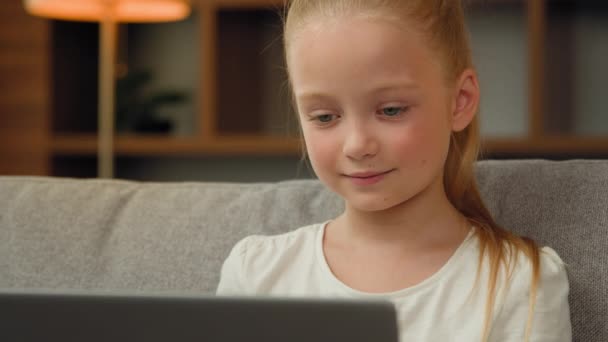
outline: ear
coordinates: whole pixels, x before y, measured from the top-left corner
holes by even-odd
[[[471,122],[475,116],[477,112],[479,104],[480,94],[479,86],[477,76],[475,71],[471,69],[465,69],[456,83],[454,100],[452,108],[451,125],[452,131],[456,132],[464,130]]]

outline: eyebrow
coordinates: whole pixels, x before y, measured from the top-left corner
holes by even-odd
[[[391,82],[389,83],[385,83],[382,85],[371,89],[368,93],[372,94],[376,94],[391,91],[417,90],[420,88],[420,87],[413,83],[409,82]],[[304,92],[300,94],[296,94],[296,98],[297,97],[303,100],[309,101],[313,101],[317,100],[321,101],[326,100],[330,100],[333,98],[326,94],[318,92]]]
[[[322,93],[312,92],[305,92],[299,95],[296,94],[296,97],[306,101],[319,101],[332,100],[331,96]]]
[[[397,91],[408,90],[416,90],[420,88],[419,86],[413,83],[408,81],[409,82],[395,82],[387,83],[381,86],[372,89],[370,92],[375,94],[390,91],[399,90]]]

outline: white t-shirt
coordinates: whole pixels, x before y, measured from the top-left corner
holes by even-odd
[[[481,269],[479,285],[474,288],[478,268],[479,252],[478,239],[472,230],[448,261],[439,271],[417,285],[395,292],[379,294],[366,293],[351,288],[339,280],[331,271],[324,256],[322,243],[326,223],[303,227],[289,233],[273,236],[250,236],[237,243],[224,263],[217,291],[217,295],[254,296],[306,297],[391,300],[397,308],[400,341],[480,341],[483,327],[487,289],[487,263]],[[571,341],[571,327],[568,302],[569,287],[564,263],[552,249],[545,247],[541,253],[541,273],[531,337],[530,341]],[[518,260],[509,286],[504,286],[503,276],[497,280],[498,289],[489,341],[524,341],[526,323],[528,318],[531,269],[528,259],[522,255]]]

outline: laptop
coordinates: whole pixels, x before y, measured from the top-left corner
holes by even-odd
[[[239,298],[203,296],[118,294],[63,292],[28,292],[12,291],[0,292],[0,341],[39,342],[43,341],[80,342],[234,342],[371,342],[398,342],[398,330],[394,305],[389,302],[327,299],[296,299],[260,297],[243,297]]]

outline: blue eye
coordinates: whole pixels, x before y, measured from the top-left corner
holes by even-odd
[[[382,114],[383,114],[390,117],[399,115],[400,114],[404,111],[405,108],[403,107],[387,107],[382,109]]]
[[[315,120],[319,121],[321,123],[327,123],[331,122],[334,118],[334,115],[330,114],[323,114],[315,117]]]

